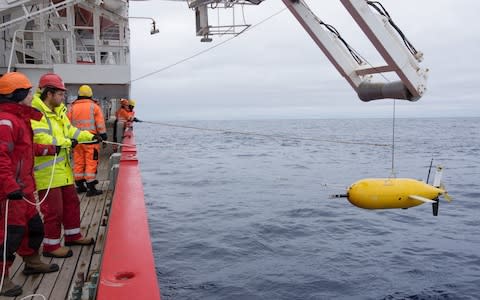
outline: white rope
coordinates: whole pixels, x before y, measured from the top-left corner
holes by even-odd
[[[343,184],[327,183],[319,183],[318,186],[326,188],[330,188],[333,187],[338,188],[342,188],[346,189],[349,187]]]
[[[8,213],[9,201],[10,201],[7,197],[6,201],[5,216],[4,228],[5,228],[4,232],[3,251],[3,260],[2,273],[0,283],[0,293],[4,292],[3,291],[3,286],[5,277],[6,269],[6,260],[7,242],[7,238],[8,218]],[[41,297],[45,300],[47,299],[44,295],[40,294],[32,294],[24,297],[19,300],[25,300],[25,299],[37,296]]]
[[[110,144],[115,145],[129,147],[133,147],[136,145],[131,144],[127,144],[115,142],[105,141],[107,140],[102,140],[101,142],[106,144]],[[78,144],[82,144],[86,145],[97,144],[100,142],[96,140],[92,141],[82,142],[78,142]]]
[[[4,291],[3,290],[3,287],[5,275],[6,267],[6,255],[7,243],[6,245],[7,239],[8,213],[9,200],[7,197],[6,202],[5,217],[4,228],[4,232],[3,251],[3,261],[2,274],[0,284],[0,292]]]
[[[35,297],[37,296],[41,297],[45,300],[47,299],[44,295],[40,294],[32,294],[27,296],[26,296],[20,299],[20,300],[24,300],[31,297]]]
[[[56,152],[54,158],[53,163],[52,170],[48,187],[46,192],[42,200],[41,200],[37,203],[29,201],[27,198],[23,197],[23,201],[24,200],[28,203],[37,207],[39,207],[46,199],[50,191],[53,180],[55,168],[57,156],[57,154]]]
[[[182,63],[192,59],[218,47],[230,41],[244,33],[260,25],[279,14],[286,10],[288,8],[284,8],[276,13],[264,19],[258,23],[254,25],[251,26],[239,34],[235,35],[234,36],[230,38],[203,50],[196,53],[188,57],[166,66],[155,71],[150,72],[139,77],[131,80],[130,79],[129,83],[133,83],[134,82],[151,76],[164,71]]]
[[[135,145],[131,144],[127,144],[115,142],[106,141],[102,141],[102,143],[115,145],[129,147],[135,147],[136,145],[140,145],[138,144]]]
[[[7,197],[6,202],[5,215],[4,230],[3,253],[3,260],[2,273],[0,283],[0,293],[3,292],[3,286],[5,277],[6,269],[6,262],[7,240],[8,218],[8,212],[9,200]],[[46,199],[50,191],[53,180],[57,155],[55,152],[53,163],[52,170],[50,178],[49,185],[45,194],[42,200],[37,203],[29,201],[26,197],[22,197],[24,201],[32,205],[37,207],[41,205]],[[22,300],[37,296],[41,297],[46,300],[45,296],[41,294],[32,294],[19,299]]]
[[[244,131],[235,131],[227,129],[217,129],[197,127],[193,126],[179,125],[167,123],[160,122],[142,121],[144,123],[153,124],[171,127],[193,129],[197,130],[219,132],[226,133],[230,133],[263,137],[274,138],[280,138],[294,140],[300,140],[322,142],[334,143],[347,144],[364,145],[373,146],[386,147],[391,146],[387,144],[373,143],[363,142],[349,141],[328,139],[324,139],[305,137],[298,137],[290,136],[279,134],[267,134],[259,133]]]

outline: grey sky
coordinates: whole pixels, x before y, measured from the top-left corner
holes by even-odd
[[[227,43],[200,56],[147,78],[132,83],[132,98],[137,100],[137,116],[149,120],[194,119],[306,118],[363,117],[390,117],[392,113],[392,100],[362,103],[345,80],[338,73],[288,10]],[[474,29],[479,27],[480,1],[468,0],[405,1],[383,0],[382,2],[393,18],[417,49],[423,52],[425,59],[422,66],[430,68],[427,94],[417,102],[397,101],[397,117],[480,116],[480,106],[478,99],[480,94],[478,57],[480,57],[480,34]],[[213,36],[213,43],[201,43],[195,35],[194,12],[183,2],[157,1],[130,2],[130,16],[154,17],[160,30],[159,34],[150,36],[150,23],[146,20],[131,20],[131,45],[132,79],[157,70],[190,56],[230,37]],[[309,0],[308,4],[321,20],[335,26],[349,43],[370,61],[374,63],[379,61],[378,56],[372,56],[372,47],[338,0],[320,1]],[[255,24],[283,9],[285,5],[279,0],[266,0],[262,5],[245,8],[246,23]],[[241,9],[236,9],[237,16],[241,14]]]

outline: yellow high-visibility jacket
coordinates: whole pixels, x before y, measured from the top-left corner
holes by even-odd
[[[34,135],[34,142],[38,144],[51,144],[63,147],[57,157],[55,165],[51,188],[59,187],[74,184],[71,162],[71,139],[75,139],[81,142],[91,141],[94,135],[87,131],[82,131],[77,128],[72,126],[66,114],[67,108],[63,103],[52,111],[40,98],[40,94],[38,91],[33,97],[32,106],[42,112],[44,117],[39,121],[31,120],[32,127]],[[38,190],[43,190],[48,188],[52,174],[54,156],[35,156],[34,173],[36,184]]]

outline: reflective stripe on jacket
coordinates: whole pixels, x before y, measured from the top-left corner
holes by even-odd
[[[72,104],[70,109],[67,114],[73,126],[74,126],[82,130],[87,130],[92,133],[96,134],[97,133],[99,134],[106,133],[105,121],[104,118],[103,113],[99,105],[91,99],[76,99]]]
[[[31,119],[41,120],[42,114],[38,111],[30,107],[11,102],[6,102],[0,101],[0,201],[6,198],[6,194],[19,190],[28,195],[35,191],[35,183],[33,177],[33,164],[34,154],[43,155],[55,153],[55,146],[50,146],[33,144],[32,138]]]
[[[131,121],[133,120],[133,116],[132,116],[131,112],[123,107],[122,107],[118,109],[116,113],[116,117],[119,122],[124,122]]]
[[[38,92],[33,96],[32,106],[43,112],[43,116],[40,121],[31,120],[34,137],[34,142],[40,144],[51,144],[61,146],[63,150],[57,155],[51,188],[59,187],[73,184],[73,174],[70,160],[71,144],[71,139],[75,139],[80,142],[84,142],[92,140],[93,136],[90,132],[80,130],[76,127],[72,126],[66,114],[66,107],[63,103],[52,111],[40,98],[40,93]],[[38,190],[47,189],[51,178],[54,156],[36,156],[34,170],[36,184]]]
[[[30,117],[33,117],[33,109],[16,103],[0,103],[0,197],[0,201],[3,201],[9,193],[19,190],[24,191],[24,193],[33,193],[35,189],[32,173],[33,161],[32,131],[29,127]]]

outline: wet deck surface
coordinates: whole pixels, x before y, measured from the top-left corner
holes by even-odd
[[[49,262],[59,264],[60,270],[54,273],[25,276],[22,272],[24,267],[21,257],[17,255],[14,263],[10,270],[10,276],[13,282],[23,286],[23,294],[17,298],[5,297],[0,297],[0,299],[21,299],[26,296],[34,294],[42,294],[45,298],[38,296],[30,297],[26,299],[47,299],[56,300],[69,299],[71,294],[71,289],[82,276],[86,281],[90,281],[91,275],[99,271],[100,267],[101,255],[103,250],[107,216],[113,194],[113,191],[107,191],[109,183],[108,179],[108,154],[111,152],[104,148],[98,170],[98,178],[100,182],[97,186],[97,189],[101,188],[105,192],[101,195],[92,197],[85,197],[85,193],[79,194],[80,201],[81,231],[84,236],[95,238],[96,244],[89,246],[72,246],[73,256],[65,259],[51,258],[42,257],[43,262]]]

